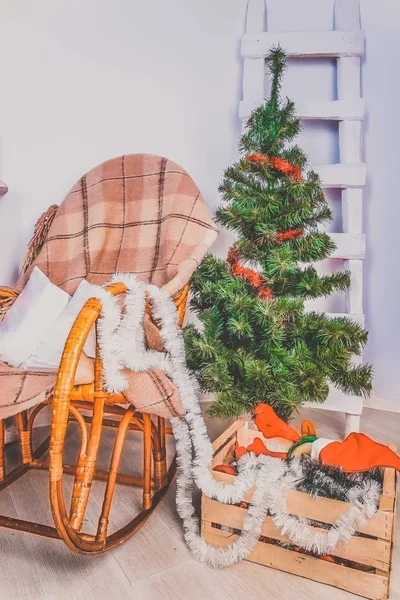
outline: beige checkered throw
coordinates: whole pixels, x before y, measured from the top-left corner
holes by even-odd
[[[152,155],[135,154],[112,159],[91,170],[77,182],[58,209],[41,250],[30,267],[17,283],[17,288],[22,290],[34,266],[39,267],[53,283],[72,295],[82,279],[97,284],[104,284],[116,272],[134,273],[143,281],[156,284],[174,295],[188,282],[193,272],[215,239],[218,233],[202,196],[191,178],[181,167],[165,158]],[[55,383],[56,371],[27,371],[11,367],[0,361],[0,418],[4,418],[39,403]],[[171,416],[177,409],[176,388],[163,372],[153,369],[145,373],[131,375],[129,399],[136,405],[135,398],[145,398],[149,411],[164,416]]]

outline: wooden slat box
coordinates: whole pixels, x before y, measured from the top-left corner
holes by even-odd
[[[337,587],[372,600],[388,599],[393,543],[396,502],[396,473],[394,469],[385,469],[382,495],[376,515],[346,543],[340,545],[333,556],[336,563],[290,547],[290,540],[276,529],[270,516],[265,519],[262,530],[262,536],[247,560]],[[202,537],[213,546],[223,547],[236,540],[240,532],[247,509],[246,505],[251,499],[254,490],[250,490],[245,500],[240,506],[223,504],[202,495]],[[351,506],[347,503],[325,498],[312,499],[308,494],[292,490],[287,495],[288,507],[291,514],[306,517],[321,524],[332,524],[345,511]],[[246,421],[239,419],[213,443],[214,453],[213,467],[219,464],[231,462],[235,443],[246,446],[251,443],[255,436],[262,437],[259,431],[249,430]],[[234,476],[214,471],[214,475],[219,481],[230,482],[234,481]]]

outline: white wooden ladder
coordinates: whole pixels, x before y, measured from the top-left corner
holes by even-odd
[[[335,0],[335,29],[331,31],[293,32],[267,32],[265,25],[265,0],[249,0],[247,12],[246,33],[242,36],[241,53],[244,60],[243,85],[243,99],[240,103],[239,116],[244,126],[251,111],[265,101],[265,58],[272,46],[280,44],[289,57],[333,57],[337,59],[337,100],[327,101],[305,101],[296,103],[297,112],[302,119],[334,120],[339,122],[340,163],[314,166],[314,170],[319,174],[324,188],[341,188],[343,232],[330,234],[338,247],[331,258],[344,259],[346,268],[351,272],[351,289],[346,295],[346,314],[364,325],[362,290],[363,286],[363,260],[365,256],[366,240],[362,230],[362,189],[366,181],[366,165],[361,163],[361,128],[364,111],[364,101],[360,96],[360,59],[364,51],[364,34],[360,27],[360,17],[359,0]],[[359,430],[363,401],[361,397],[349,396],[333,388],[326,403],[322,405],[312,404],[312,407],[344,412],[346,416],[346,433]],[[360,362],[362,357],[357,357],[355,363]]]

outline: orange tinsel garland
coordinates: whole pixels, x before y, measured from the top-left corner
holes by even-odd
[[[289,229],[289,230],[282,232],[278,233],[276,237],[276,241],[280,243],[281,242],[292,239],[296,239],[303,236],[304,232],[300,229]]]
[[[254,164],[258,164],[266,166],[270,166],[289,176],[292,180],[296,181],[300,181],[302,176],[300,167],[293,165],[287,161],[278,157],[272,156],[268,156],[261,153],[257,153],[253,154],[249,154],[245,159]]]
[[[262,278],[260,274],[244,266],[240,265],[236,246],[234,244],[228,252],[227,261],[230,264],[232,272],[235,276],[239,276],[245,279],[257,292],[259,297],[263,299],[269,299],[273,297],[272,291],[268,288],[263,286],[262,282]],[[268,156],[261,153],[247,155],[246,160],[254,164],[259,164],[265,166],[270,166],[289,176],[292,180],[297,181],[301,180],[301,168],[292,164],[285,160],[278,157]],[[278,243],[292,239],[296,239],[302,236],[304,232],[299,229],[291,229],[284,232],[281,232],[276,235],[276,240]]]
[[[236,246],[232,246],[228,252],[227,261],[231,266],[232,273],[236,276],[239,276],[246,280],[257,292],[258,296],[262,299],[268,299],[272,298],[272,292],[269,288],[263,287],[261,274],[253,270],[239,264],[239,259]]]

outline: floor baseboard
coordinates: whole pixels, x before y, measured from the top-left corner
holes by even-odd
[[[364,407],[388,412],[400,413],[400,401],[385,398],[374,395],[364,400]],[[51,409],[50,408],[42,410],[35,422],[35,427],[45,426],[49,426],[51,418]],[[205,393],[200,395],[200,403],[207,403],[212,401],[214,395]],[[323,410],[323,405],[318,407]],[[326,410],[332,410],[331,408]]]
[[[400,413],[400,399],[399,401],[374,395],[369,398],[364,399],[363,407],[388,412]],[[213,398],[213,394],[200,394],[200,402],[202,403],[211,402]],[[318,405],[318,408],[324,410],[324,405]],[[327,410],[332,410],[332,408],[328,407],[327,406]]]
[[[400,413],[400,401],[392,399],[382,397],[375,395],[370,396],[372,397],[364,399],[364,407],[388,412]]]

